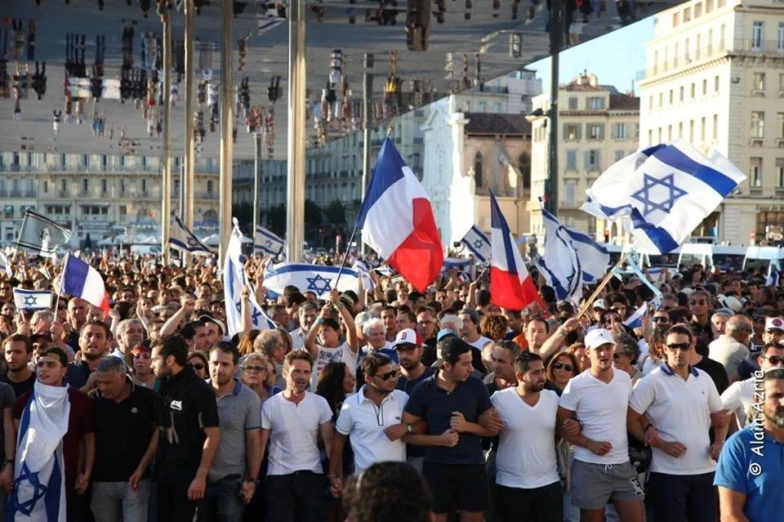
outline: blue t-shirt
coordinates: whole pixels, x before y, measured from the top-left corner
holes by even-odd
[[[768,522],[781,520],[784,512],[784,472],[784,446],[765,433],[760,426],[752,424],[731,436],[726,443],[719,458],[714,485],[733,490],[746,495],[746,500],[743,511],[750,522]]]

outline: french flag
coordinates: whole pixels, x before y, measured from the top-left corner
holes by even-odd
[[[361,229],[363,242],[372,248],[392,267],[418,290],[423,291],[439,276],[444,259],[439,232],[436,226],[431,204],[423,187],[397,151],[391,139],[387,137],[383,143],[375,167],[375,173],[370,183],[359,213],[356,228]]]
[[[502,308],[517,311],[521,311],[531,304],[540,300],[538,292],[526,268],[510,230],[492,191],[490,195],[491,209],[491,244],[490,291],[492,303]]]
[[[109,295],[105,288],[104,282],[99,272],[84,261],[69,254],[65,257],[60,293],[83,299],[92,305],[100,308],[105,312],[110,311],[110,302]]]

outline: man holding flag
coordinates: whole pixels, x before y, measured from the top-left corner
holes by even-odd
[[[18,431],[17,451],[14,468],[14,487],[6,512],[6,521],[64,522],[79,519],[86,514],[87,506],[83,496],[89,486],[95,457],[95,439],[92,404],[89,398],[77,389],[66,386],[64,379],[67,371],[68,357],[62,349],[51,346],[40,353],[36,366],[37,379],[32,392],[23,395],[18,399],[14,412],[15,423]]]

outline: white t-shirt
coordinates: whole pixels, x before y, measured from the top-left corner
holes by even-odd
[[[348,436],[355,456],[355,473],[359,473],[377,462],[406,462],[406,445],[402,440],[390,441],[384,432],[387,428],[401,423],[405,406],[408,400],[408,395],[402,391],[395,390],[382,400],[380,407],[365,397],[366,384],[357,393],[350,396],[343,403],[336,425],[337,432],[343,435]]]
[[[482,336],[480,336],[476,341],[472,342],[465,341],[468,343],[468,344],[480,350],[482,350],[485,345],[490,342],[492,342],[492,340],[486,337]]]
[[[317,344],[318,354],[314,363],[314,370],[311,377],[311,390],[315,390],[321,370],[330,362],[344,362],[347,366],[352,375],[356,375],[357,359],[357,353],[352,351],[347,341],[343,341],[345,342],[336,348],[327,348]]]
[[[525,489],[539,488],[559,481],[555,448],[556,417],[560,399],[555,392],[543,389],[535,406],[529,406],[518,394],[516,388],[509,388],[492,394],[491,401],[503,422],[503,428],[499,436],[500,441],[496,461],[497,470],[496,483],[505,487]]]
[[[663,365],[639,381],[632,394],[629,405],[635,412],[646,415],[655,426],[660,438],[666,442],[680,441],[687,449],[679,458],[670,456],[660,449],[653,448],[652,472],[675,475],[693,475],[710,473],[716,470],[716,463],[710,458],[709,451],[710,445],[709,432],[711,424],[710,414],[722,411],[722,403],[714,382],[707,373],[696,368],[692,368],[686,380],[672,373],[668,366]]]
[[[747,419],[747,413],[754,402],[755,382],[755,378],[753,377],[742,381],[737,381],[730,385],[721,395],[722,404],[724,408],[735,414],[738,424],[741,429],[746,425]]]
[[[305,398],[297,404],[285,398],[283,393],[277,394],[265,401],[261,409],[261,428],[270,431],[269,462],[268,475],[285,475],[300,471],[309,471],[322,474],[323,468],[317,443],[320,425],[332,421],[332,412],[325,398],[310,392],[306,392]]]
[[[611,442],[612,448],[605,456],[596,455],[587,448],[575,447],[575,459],[583,462],[601,464],[621,464],[629,461],[626,422],[628,403],[632,390],[631,378],[625,371],[613,370],[613,378],[608,384],[594,377],[589,371],[584,371],[570,380],[564,390],[560,400],[560,406],[575,413],[576,419],[582,422],[582,434],[595,442]]]

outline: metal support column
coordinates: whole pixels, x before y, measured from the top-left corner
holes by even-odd
[[[260,219],[259,197],[260,187],[260,182],[262,163],[262,134],[256,131],[254,136],[255,152],[253,194],[253,223],[252,238],[255,242],[255,235]]]
[[[195,78],[194,53],[195,9],[192,0],[184,0],[185,20],[184,51],[185,65],[185,76],[184,80],[185,94],[185,141],[184,166],[181,184],[183,197],[183,214],[182,218],[185,225],[189,230],[193,231],[194,222],[195,158],[194,138]],[[184,260],[189,259],[186,253]]]
[[[563,47],[565,27],[565,0],[552,0],[550,15],[550,48],[551,60],[550,83],[550,99],[549,122],[550,128],[548,146],[548,175],[545,193],[547,195],[546,208],[552,215],[557,215],[559,199],[558,133],[559,62],[559,55]]]
[[[221,108],[220,187],[220,258],[224,260],[232,229],[232,177],[233,155],[233,50],[233,2],[224,1],[222,7],[221,79]]]
[[[164,264],[169,264],[169,248],[171,213],[172,189],[171,154],[171,134],[170,130],[171,118],[171,81],[172,59],[172,43],[170,13],[167,13],[163,23],[163,33],[162,37],[163,43],[163,75],[162,79],[163,99],[163,154],[162,187],[161,192],[162,196],[161,217],[162,241],[161,249],[163,254]]]
[[[363,164],[361,197],[364,199],[370,179],[371,157],[371,127],[372,105],[373,83],[373,75],[371,71],[374,67],[374,54],[367,52],[364,57],[363,100]],[[363,257],[366,253],[366,247],[363,241],[359,240],[360,252]]]
[[[303,257],[304,229],[305,172],[307,128],[306,113],[306,58],[305,35],[305,0],[293,0],[290,4],[289,21],[288,127],[288,160],[287,211],[286,260],[292,262],[301,262]]]

